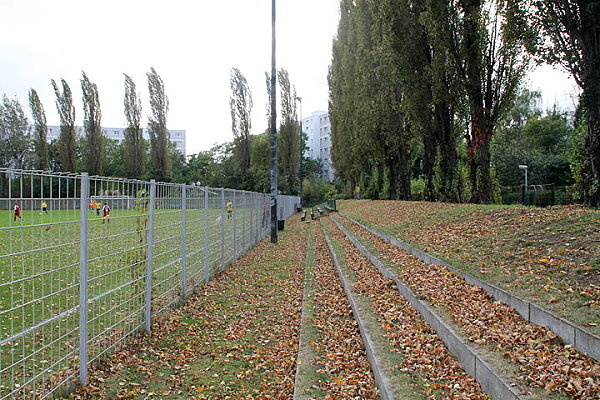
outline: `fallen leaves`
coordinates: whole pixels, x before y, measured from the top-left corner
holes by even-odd
[[[345,218],[344,222],[353,232],[370,241],[385,258],[398,266],[398,277],[410,287],[412,291],[422,299],[447,310],[455,322],[461,326],[468,340],[478,344],[490,344],[516,364],[520,372],[519,377],[529,385],[545,388],[548,380],[554,382],[550,389],[578,399],[597,399],[600,395],[600,365],[592,359],[582,355],[572,348],[565,348],[557,335],[543,327],[531,325],[516,312],[505,304],[497,302],[483,290],[467,283],[460,277],[443,266],[426,264],[406,251],[389,244]],[[549,300],[556,302],[558,298]]]
[[[378,271],[354,246],[338,228],[329,223],[329,229],[335,239],[345,251],[345,261],[357,278],[351,289],[371,299],[375,313],[380,316],[382,326],[387,332],[388,339],[403,356],[405,361],[397,368],[402,372],[411,374],[421,382],[424,394],[433,398],[446,397],[452,399],[486,399],[487,397],[472,377],[465,373],[460,365],[446,348],[444,344],[413,307],[398,292],[393,281],[385,278]]]

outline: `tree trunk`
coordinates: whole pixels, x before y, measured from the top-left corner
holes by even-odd
[[[589,160],[589,166],[586,179],[587,187],[584,189],[585,195],[584,199],[587,205],[595,207],[600,207],[600,70],[597,69],[593,74],[597,75],[596,82],[589,84],[584,92],[583,101],[585,106],[588,129],[588,137],[586,141]]]
[[[441,184],[440,193],[442,201],[451,201],[455,202],[459,200],[458,193],[455,189],[458,180],[457,157],[456,145],[453,133],[451,111],[449,105],[444,103],[437,103],[435,106],[435,117],[436,131],[438,135],[438,140],[440,152],[440,170],[441,174],[440,179]]]
[[[424,200],[429,201],[435,201],[436,199],[435,191],[433,182],[434,178],[434,168],[436,155],[435,128],[431,127],[429,129],[425,129],[423,133],[424,155],[423,166],[423,170],[426,180],[424,196]]]

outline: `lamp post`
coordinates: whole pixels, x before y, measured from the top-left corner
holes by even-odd
[[[295,99],[299,102],[300,106],[299,119],[299,143],[300,147],[299,154],[300,158],[299,159],[299,175],[298,173],[299,181],[299,192],[300,198],[302,195],[302,164],[303,154],[302,125],[302,97],[296,95]]]
[[[526,197],[528,182],[528,166],[526,165],[518,165],[519,169],[524,170],[525,181],[523,193],[523,197],[522,201],[525,206],[525,203]]]

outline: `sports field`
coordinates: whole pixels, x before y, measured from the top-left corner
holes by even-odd
[[[79,347],[80,217],[80,210],[48,210],[47,214],[37,210],[22,210],[23,220],[14,220],[12,209],[0,212],[0,399],[9,393],[11,387],[23,387],[51,371],[64,372],[66,380],[76,365]],[[93,360],[122,341],[127,336],[143,327],[147,269],[149,216],[147,212],[112,208],[109,222],[93,211],[88,211],[88,316],[89,360]],[[183,234],[183,211],[179,208],[155,209],[152,253],[152,314],[157,315],[180,301],[182,290],[182,260],[184,235],[186,247],[186,293],[190,291],[207,277],[214,275],[224,263],[230,262],[265,231],[264,219],[257,209],[250,207],[244,210],[237,207],[230,219],[222,208],[208,209],[208,221],[204,208],[187,209]],[[205,268],[207,243],[209,269]],[[204,236],[208,226],[208,244]],[[31,386],[33,391],[41,389]]]

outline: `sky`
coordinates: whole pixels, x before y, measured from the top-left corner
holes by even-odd
[[[28,92],[31,87],[37,91],[44,106],[49,125],[60,125],[50,79],[65,79],[73,92],[77,123],[82,126],[83,110],[80,81],[83,70],[98,87],[102,113],[102,125],[106,127],[125,127],[123,108],[124,85],[123,74],[128,74],[136,83],[142,99],[144,124],[150,114],[146,74],[153,66],[163,80],[170,105],[167,128],[187,130],[187,155],[209,149],[214,144],[232,140],[229,100],[230,96],[229,75],[232,67],[238,68],[246,76],[253,94],[252,133],[257,134],[267,129],[265,72],[271,70],[271,0],[106,0],[93,2],[85,0],[0,0],[0,92],[18,98],[28,114]],[[328,97],[327,74],[331,59],[331,45],[337,29],[339,14],[338,0],[277,0],[277,68],[286,68],[302,102],[302,113],[304,117],[317,110],[327,110]],[[545,108],[551,107],[556,100],[565,108],[572,108],[575,86],[568,76],[549,67],[543,67],[531,75],[529,87],[543,89]]]

